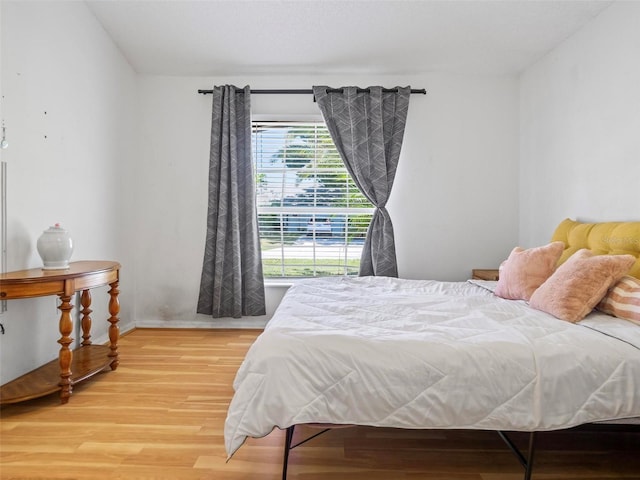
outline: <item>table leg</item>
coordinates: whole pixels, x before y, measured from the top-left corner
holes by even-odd
[[[81,303],[83,308],[81,311],[81,324],[82,328],[83,336],[82,346],[91,345],[92,343],[90,339],[91,336],[90,331],[91,333],[92,320],[90,316],[92,309],[90,308],[91,302],[91,294],[89,289],[87,289],[82,291],[81,298]]]
[[[58,308],[61,312],[61,316],[59,322],[59,330],[62,337],[57,341],[61,346],[59,353],[60,375],[60,381],[61,391],[60,395],[61,403],[66,404],[71,395],[73,386],[71,380],[71,364],[73,353],[69,346],[73,340],[70,336],[72,332],[73,325],[70,312],[74,306],[70,303],[71,295],[62,294],[60,297],[61,303]]]
[[[118,301],[119,289],[118,291],[119,282],[117,281],[111,283],[109,293],[110,297],[109,306],[109,312],[111,316],[108,320],[110,324],[109,330],[110,348],[110,353],[107,355],[113,359],[110,364],[111,369],[115,370],[119,364],[118,351],[119,327],[118,325],[119,319],[118,315],[120,310],[119,299]]]

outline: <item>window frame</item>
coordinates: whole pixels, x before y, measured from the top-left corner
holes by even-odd
[[[375,209],[374,205],[365,198],[350,178],[350,182],[368,206],[346,207],[342,206],[330,207],[325,206],[319,207],[296,206],[292,207],[282,206],[260,206],[259,201],[259,188],[258,175],[265,173],[259,169],[260,162],[256,151],[257,141],[254,137],[257,126],[271,123],[288,125],[303,124],[319,124],[326,128],[326,124],[321,115],[253,115],[251,121],[252,162],[256,181],[256,204],[261,245],[269,239],[260,228],[260,221],[261,215],[307,215],[314,219],[319,218],[331,218],[330,216],[344,216],[344,232],[343,236],[330,237],[341,239],[341,242],[336,242],[337,246],[344,249],[344,257],[338,256],[328,258],[339,263],[336,265],[328,265],[318,262],[319,237],[314,229],[313,234],[310,238],[311,242],[310,248],[312,257],[311,274],[305,275],[287,275],[287,268],[303,266],[289,263],[285,260],[297,257],[287,257],[285,251],[285,236],[284,223],[281,216],[279,222],[280,246],[274,248],[280,249],[280,263],[276,267],[280,268],[280,275],[263,274],[266,281],[276,282],[319,277],[324,276],[354,276],[358,274],[360,259],[360,255],[357,256],[357,266],[349,266],[349,248],[353,252],[360,253],[362,248],[357,245],[348,235],[349,215],[364,215],[369,217],[365,225],[367,231]],[[322,173],[337,173],[351,176],[341,160],[341,167],[334,169],[325,167]],[[323,272],[323,268],[341,270],[341,272],[330,274]],[[266,272],[264,250],[261,249],[263,272]],[[292,168],[284,165],[280,169],[286,170]],[[361,238],[363,245],[365,236]],[[344,259],[344,265],[339,262]]]

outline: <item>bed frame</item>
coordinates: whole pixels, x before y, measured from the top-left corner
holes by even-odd
[[[511,439],[505,431],[495,431],[497,433],[524,469],[524,473],[523,480],[531,480],[533,472],[536,443],[539,434],[545,432],[528,432],[528,444],[526,452],[523,452]],[[344,426],[317,426],[321,431],[293,444],[293,440],[296,424],[287,428],[285,432],[284,453],[282,471],[282,480],[287,480],[288,463],[290,451],[327,432],[335,428],[344,428]],[[636,432],[640,433],[640,418],[636,419],[632,419],[627,423],[621,421],[608,423],[609,422],[599,422],[571,428],[565,430],[578,430],[582,428],[588,428],[593,429],[602,428],[613,429],[628,432]]]
[[[535,449],[536,432],[529,432],[529,440],[526,455],[522,452],[508,436],[504,431],[497,431],[498,435],[500,436],[507,446],[516,457],[525,470],[524,476],[524,480],[530,480],[532,474]],[[290,451],[327,432],[333,429],[329,426],[327,426],[317,433],[306,438],[294,444],[293,440],[296,424],[287,428],[285,432],[284,454],[282,472],[282,480],[287,480],[288,461]]]

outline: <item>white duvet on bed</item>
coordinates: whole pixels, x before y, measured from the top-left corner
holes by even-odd
[[[385,427],[514,430],[552,430],[600,420],[640,416],[640,328],[633,323],[595,312],[579,324],[568,323],[528,307],[526,302],[498,299],[488,289],[469,282],[443,282],[404,280],[382,277],[311,279],[291,287],[267,327],[248,352],[234,383],[235,392],[224,427],[227,454],[231,456],[248,437],[263,437],[275,428],[308,423],[354,424]]]

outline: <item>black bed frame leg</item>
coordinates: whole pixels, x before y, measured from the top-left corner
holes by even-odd
[[[287,478],[288,459],[291,448],[292,441],[295,428],[295,424],[286,429],[285,435],[284,454],[282,473],[282,480],[286,480]]]
[[[534,431],[529,433],[529,443],[527,455],[527,459],[525,457],[512,440],[508,437],[506,433],[498,430],[497,432],[521,464],[525,470],[524,476],[524,480],[531,480],[533,469],[533,465],[535,449],[536,432]]]
[[[526,462],[524,480],[530,480],[532,475],[535,449],[536,431],[530,433],[529,441],[528,456]]]

